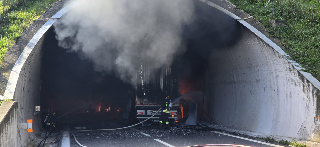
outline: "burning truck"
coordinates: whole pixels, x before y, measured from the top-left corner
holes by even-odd
[[[161,116],[161,111],[157,112],[161,107],[162,103],[165,103],[165,97],[169,97],[171,99],[179,97],[179,78],[178,65],[175,61],[171,66],[167,65],[162,66],[159,70],[153,71],[150,64],[145,62],[141,62],[140,70],[137,77],[138,83],[136,87],[136,96],[135,100],[136,118],[140,121],[147,120],[145,119],[151,118],[145,123],[143,123],[144,126],[153,122],[155,123],[159,122],[160,114]],[[180,115],[180,109],[179,102],[171,103],[171,107],[169,115],[169,120],[170,124],[175,124]],[[154,117],[150,116],[154,115]]]
[[[90,128],[98,128],[111,127],[110,124],[116,124],[127,125],[137,119],[142,121],[148,118],[161,108],[161,105],[164,101],[166,96],[169,96],[172,100],[180,96],[179,89],[179,59],[175,60],[171,65],[167,64],[155,69],[151,63],[139,61],[140,65],[136,70],[136,82],[135,86],[127,82],[122,81],[116,74],[106,74],[95,70],[91,61],[81,59],[77,53],[69,52],[67,54],[63,48],[48,45],[46,51],[43,56],[41,79],[41,109],[43,122],[49,113],[56,113],[57,126],[83,127]],[[181,102],[177,102],[172,104],[170,112],[170,123],[173,124],[182,117],[186,118],[187,114],[187,107],[183,106],[184,115],[181,110]],[[160,112],[147,122],[159,122]],[[59,58],[52,60],[51,56],[58,56]]]

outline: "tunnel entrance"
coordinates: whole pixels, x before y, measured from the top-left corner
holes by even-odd
[[[267,39],[255,34],[260,32],[249,31],[235,20],[203,3],[195,1],[195,19],[190,25],[184,26],[181,38],[187,50],[178,55],[175,60],[179,65],[176,71],[178,86],[178,95],[184,95],[183,98],[195,101],[198,106],[198,120],[205,121],[214,127],[220,127],[237,130],[248,131],[259,134],[281,136],[304,139],[311,138],[319,134],[317,128],[319,109],[319,89],[314,84],[319,82],[309,81],[311,75],[303,76],[308,73],[298,71],[282,54],[278,47]],[[14,70],[12,79],[17,80],[17,84],[8,84],[6,93],[18,103],[18,122],[24,122],[28,119],[33,118],[35,133],[42,129],[38,125],[45,120],[48,113],[56,112],[56,118],[58,118],[58,125],[65,126],[93,126],[100,128],[110,124],[125,124],[122,120],[123,113],[131,101],[130,97],[137,96],[136,88],[119,80],[116,76],[95,72],[91,61],[81,57],[76,53],[60,48],[55,37],[54,28],[51,28],[39,41],[33,49],[26,48],[14,67],[22,71]],[[189,108],[180,105],[181,117],[185,118]],[[41,101],[41,122],[39,118],[38,106]],[[20,136],[28,136],[27,131],[19,131]],[[133,98],[131,106],[136,104]],[[142,98],[144,93],[138,93]],[[18,80],[14,78],[19,74]],[[190,92],[195,95],[190,96]],[[39,38],[36,34],[35,39]],[[243,20],[239,21],[245,24]]]
[[[41,98],[42,120],[44,121],[47,115],[54,112],[58,125],[75,127],[80,126],[85,126],[91,128],[99,128],[107,126],[111,124],[119,124],[124,125],[127,121],[127,116],[135,117],[136,111],[134,106],[142,102],[137,102],[137,97],[143,97],[142,101],[146,99],[151,101],[150,97],[164,97],[169,94],[163,90],[159,90],[159,81],[153,80],[150,85],[138,86],[135,87],[119,79],[116,75],[99,72],[94,69],[94,63],[75,52],[71,52],[59,46],[55,36],[54,28],[50,28],[44,37],[42,49],[43,53],[41,71]],[[197,104],[198,118],[204,117],[204,109],[206,82],[206,73],[208,69],[209,62],[212,51],[231,46],[241,37],[242,31],[242,26],[232,18],[220,16],[226,15],[201,2],[195,1],[195,19],[190,25],[184,26],[182,37],[183,42],[186,46],[186,51],[176,57],[169,68],[172,73],[172,79],[168,78],[171,83],[171,90],[170,94],[175,98],[185,94],[187,95],[178,104],[179,109],[177,118],[182,122],[185,122],[189,114],[189,105],[185,100],[191,100]],[[220,18],[220,22],[215,20]],[[189,96],[188,93],[194,93]]]

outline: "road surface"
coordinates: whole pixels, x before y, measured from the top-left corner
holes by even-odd
[[[79,147],[79,144],[75,141],[75,137],[78,142],[82,145],[89,147],[130,147],[155,147],[178,146],[187,146],[209,144],[233,144],[249,146],[257,146],[262,147],[273,146],[273,144],[266,144],[262,142],[265,142],[260,140],[250,141],[246,140],[245,141],[246,137],[239,137],[225,134],[221,132],[209,130],[185,129],[175,127],[167,130],[161,130],[154,128],[137,128],[124,130],[110,131],[104,131],[100,130],[88,131],[70,130],[70,141],[71,147]]]

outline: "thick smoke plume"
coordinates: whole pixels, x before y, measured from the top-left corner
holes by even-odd
[[[56,37],[59,41],[59,46],[79,53],[84,57],[93,61],[96,70],[105,72],[114,73],[124,81],[132,84],[136,84],[136,77],[142,61],[152,66],[151,73],[164,65],[171,64],[175,56],[180,53],[184,52],[184,46],[181,38],[182,28],[192,22],[194,8],[192,0],[97,0],[93,1],[85,0],[79,4],[64,16],[54,25],[57,36]],[[73,1],[70,3],[79,3],[79,1]]]

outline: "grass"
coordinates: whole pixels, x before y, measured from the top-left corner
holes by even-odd
[[[286,140],[280,140],[279,143],[286,146],[301,147],[306,147],[306,145],[298,143],[295,139],[291,142]],[[278,142],[272,137],[268,137],[264,138],[259,138],[265,140],[267,142],[273,143]]]
[[[268,137],[264,139],[266,142],[271,142],[271,143],[275,142],[275,139],[271,137]]]
[[[292,142],[285,140],[280,140],[279,143],[283,145],[288,146],[290,145],[296,147],[306,147],[306,145],[298,143],[296,140],[293,140]]]
[[[13,46],[13,45],[16,41],[21,35],[25,29],[29,27],[29,25],[48,9],[58,0],[26,0],[26,3],[19,3],[15,6],[11,7],[2,3],[2,1],[0,0],[0,13],[1,17],[0,26],[0,64],[3,60],[4,56],[7,52],[9,48]]]
[[[295,139],[294,141],[292,141],[290,145],[294,146],[295,147],[306,147],[306,145],[298,143]]]
[[[266,8],[265,7],[268,0],[228,0],[235,5],[240,9],[251,15],[263,25],[266,29],[270,36],[279,39],[282,46],[285,52],[290,55],[290,58],[294,60],[300,64],[306,71],[311,73],[314,77],[320,80],[320,12],[320,3],[316,0],[272,0]],[[277,27],[272,27],[270,20],[281,20],[285,22],[285,24]],[[312,9],[312,4],[314,4],[314,9]]]
[[[6,101],[11,101],[11,99],[3,99],[5,100],[0,100],[0,107],[2,103]]]

